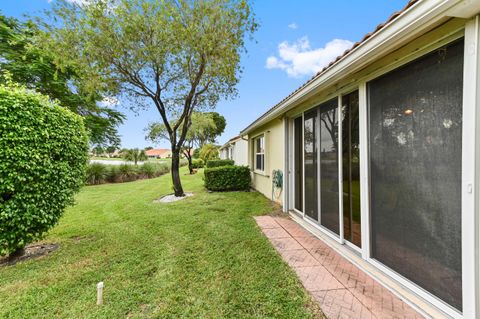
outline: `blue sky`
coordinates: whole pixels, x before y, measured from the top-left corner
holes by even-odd
[[[401,9],[408,0],[290,0],[255,0],[252,7],[261,26],[255,35],[255,40],[247,43],[248,52],[242,57],[243,74],[238,87],[239,97],[232,101],[221,101],[215,110],[227,118],[227,126],[224,134],[218,138],[218,143],[222,144],[241,130],[311,77],[313,73],[347,48],[352,43],[359,40],[367,33],[373,30],[380,23],[385,21],[393,12]],[[128,105],[119,104],[118,108],[127,115],[127,121],[119,128],[123,147],[145,147],[151,144],[144,139],[144,129],[149,122],[160,120],[157,111],[153,108],[136,115],[128,109]],[[23,14],[36,15],[43,9],[48,9],[50,5],[49,0],[0,0],[0,9],[5,15],[22,18]],[[151,146],[168,147],[168,141],[160,145]]]

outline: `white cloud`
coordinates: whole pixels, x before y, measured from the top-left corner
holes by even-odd
[[[299,26],[295,23],[292,23],[288,25],[288,28],[293,29],[297,29],[298,27]]]
[[[286,40],[278,45],[278,57],[273,55],[267,58],[266,63],[266,69],[280,69],[286,71],[287,75],[293,77],[299,77],[307,75],[312,75],[318,72],[346,50],[350,48],[353,44],[351,41],[340,39],[335,39],[329,42],[322,48],[312,49],[307,36],[301,38],[292,44],[289,44]]]

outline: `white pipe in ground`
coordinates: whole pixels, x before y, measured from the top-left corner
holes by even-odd
[[[103,303],[103,292],[104,284],[103,282],[99,282],[97,285],[97,305],[102,305]]]

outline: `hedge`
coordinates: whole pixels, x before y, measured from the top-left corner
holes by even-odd
[[[88,137],[81,117],[51,101],[47,97],[19,87],[7,87],[0,85],[0,256],[18,252],[28,244],[39,239],[52,227],[57,223],[65,208],[74,203],[74,195],[84,183],[88,154]]]
[[[204,178],[205,186],[208,190],[215,191],[223,191],[246,190],[250,190],[251,180],[250,170],[248,166],[220,166],[222,167],[206,168],[204,172]]]
[[[234,165],[234,161],[233,160],[223,159],[220,159],[216,160],[208,160],[206,164],[206,167],[209,168],[219,167],[226,166],[232,166]]]
[[[204,165],[205,165],[203,160],[199,158],[197,159],[193,159],[192,162],[192,168],[195,169],[199,169],[204,167]]]

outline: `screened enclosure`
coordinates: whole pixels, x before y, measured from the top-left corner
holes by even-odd
[[[369,128],[371,207],[371,253],[374,258],[461,311],[462,305],[461,188],[462,150],[463,41],[458,41],[435,51],[368,83]]]

